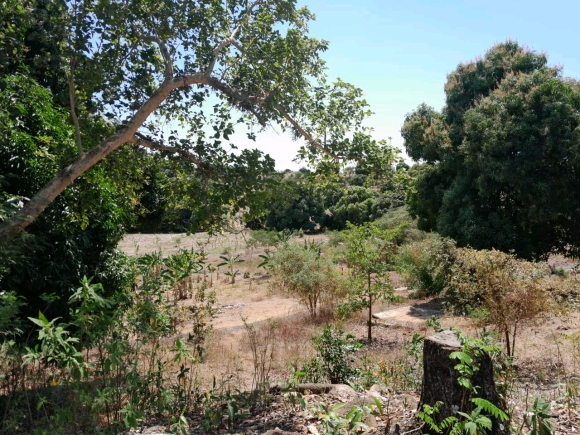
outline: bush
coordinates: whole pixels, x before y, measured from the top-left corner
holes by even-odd
[[[549,270],[537,264],[518,259],[511,255],[494,250],[476,250],[464,248],[456,250],[456,260],[451,269],[452,278],[449,282],[446,294],[454,308],[474,313],[482,323],[492,325],[505,337],[507,356],[513,356],[517,332],[524,326],[534,322],[540,314],[554,310],[553,300],[547,290],[548,286],[545,277],[549,275]]]
[[[257,247],[261,246],[263,247],[276,246],[279,242],[278,238],[278,234],[276,231],[258,230],[250,230],[250,236],[247,241],[247,247]]]
[[[336,247],[341,245],[345,243],[346,242],[346,238],[345,234],[347,234],[343,231],[328,231],[324,234],[327,236],[328,240],[327,246],[332,247]]]
[[[416,220],[413,220],[404,206],[390,209],[382,216],[374,222],[377,227],[383,230],[395,229],[403,224],[406,224],[401,233],[401,235],[398,239],[398,243],[407,243],[422,240],[429,234],[418,229]]]
[[[305,380],[312,382],[321,382],[327,379],[334,384],[345,384],[358,376],[361,371],[351,366],[351,355],[361,348],[362,344],[357,341],[353,335],[349,334],[343,336],[344,332],[340,329],[332,325],[326,325],[321,336],[312,338],[313,345],[316,350],[318,355],[305,364],[302,371],[305,372]]]
[[[450,239],[444,239],[433,235],[424,240],[412,243],[401,247],[397,256],[396,261],[399,270],[407,281],[409,287],[413,290],[416,297],[420,297],[436,295],[442,293],[447,286],[450,278],[450,270],[455,258],[455,247],[454,242]]]
[[[334,299],[339,288],[339,278],[331,261],[321,255],[320,245],[314,244],[301,246],[297,244],[285,244],[269,259],[268,263],[271,267],[272,274],[274,279],[273,285],[281,288],[291,296],[297,298],[302,305],[306,306],[312,316],[316,316],[317,311],[322,304],[330,302]]]

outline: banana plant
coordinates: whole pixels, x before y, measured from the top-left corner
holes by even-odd
[[[188,294],[192,292],[193,288],[192,274],[201,272],[203,266],[204,256],[191,251],[181,250],[176,254],[169,256],[164,262],[165,267],[161,275],[168,281],[170,289],[173,291],[175,304],[179,300],[186,299]]]
[[[217,267],[226,266],[228,267],[229,271],[224,274],[229,277],[230,277],[232,286],[235,282],[235,277],[239,274],[239,270],[234,271],[234,267],[236,263],[240,263],[245,260],[240,259],[241,254],[230,254],[228,255],[223,255],[219,257],[224,261],[217,265]]]

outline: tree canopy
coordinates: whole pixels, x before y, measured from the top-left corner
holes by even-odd
[[[541,258],[552,252],[578,253],[580,246],[580,232],[576,224],[576,217],[580,211],[580,195],[577,188],[580,174],[580,88],[576,81],[563,78],[560,69],[547,66],[547,56],[527,49],[511,40],[491,48],[483,57],[459,66],[449,75],[445,86],[446,104],[441,113],[424,104],[406,116],[402,132],[408,155],[421,164],[416,170],[417,176],[413,192],[409,199],[410,211],[419,218],[419,229],[437,231],[456,240],[460,246],[469,245],[478,249],[498,249],[527,258]]]
[[[246,129],[250,138],[273,122],[292,131],[295,137],[307,140],[300,157],[312,163],[334,168],[340,162],[356,161],[360,164],[379,166],[385,158],[390,159],[391,148],[386,143],[373,140],[362,121],[370,113],[359,89],[340,80],[329,83],[321,55],[328,47],[328,42],[308,36],[308,23],[315,18],[306,7],[298,8],[294,0],[234,0],[226,2],[217,0],[145,0],[133,1],[77,0],[70,2],[59,0],[8,0],[0,18],[3,23],[0,63],[2,76],[26,69],[42,85],[50,88],[56,102],[68,111],[78,153],[61,165],[57,173],[27,199],[20,198],[23,206],[0,225],[0,238],[9,238],[19,233],[38,217],[52,201],[85,172],[121,147],[132,150],[147,149],[185,162],[189,175],[198,182],[190,191],[199,192],[210,180],[231,188],[216,196],[234,211],[248,207],[255,182],[263,180],[272,168],[272,161],[255,151],[232,152],[231,136],[237,126]],[[94,129],[95,117],[106,128]],[[185,195],[198,203],[199,196]]]

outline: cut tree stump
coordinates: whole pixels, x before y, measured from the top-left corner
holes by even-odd
[[[453,415],[460,417],[454,413],[458,410],[469,414],[476,406],[470,400],[474,397],[486,399],[501,409],[505,411],[505,404],[497,392],[493,375],[493,368],[492,361],[488,354],[484,352],[477,359],[476,363],[479,368],[471,379],[472,384],[479,387],[476,395],[472,395],[470,391],[459,385],[458,380],[460,374],[454,367],[458,364],[459,360],[449,358],[452,352],[461,351],[462,347],[454,331],[443,331],[425,339],[424,344],[423,359],[424,371],[423,375],[421,399],[417,410],[423,411],[423,404],[434,406],[439,400],[443,403],[438,414],[431,416],[438,424],[445,418]],[[492,431],[487,433],[494,435],[509,435],[509,422],[499,422],[491,416],[487,416],[493,421]],[[422,433],[428,434],[432,433],[426,424]]]

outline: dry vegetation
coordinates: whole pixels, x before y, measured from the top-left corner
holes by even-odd
[[[205,361],[195,366],[198,391],[208,391],[217,385],[225,389],[249,390],[256,387],[257,379],[268,380],[270,385],[284,385],[291,375],[290,366],[298,367],[314,355],[310,337],[320,334],[322,325],[328,322],[340,323],[345,330],[364,342],[367,315],[362,311],[341,324],[331,312],[323,310],[314,319],[294,300],[273,289],[258,267],[263,248],[246,248],[243,235],[218,236],[209,239],[204,235],[127,235],[120,248],[130,255],[158,250],[168,254],[182,248],[205,249],[209,263],[217,264],[222,253],[239,253],[243,262],[236,264],[240,271],[239,279],[232,285],[222,271],[213,273],[212,281],[219,310],[213,321],[213,330],[208,338]],[[552,412],[558,433],[572,433],[580,430],[577,410],[580,379],[580,317],[573,299],[567,310],[559,314],[541,317],[530,327],[518,331],[518,343],[515,353],[515,370],[509,373],[510,392],[508,407],[521,431],[528,433],[522,414],[531,407],[534,396],[552,403]],[[406,402],[418,397],[418,380],[422,375],[407,351],[413,334],[429,335],[424,319],[434,313],[441,313],[441,323],[444,328],[457,327],[467,334],[477,335],[481,330],[477,322],[444,311],[436,299],[410,299],[401,279],[395,272],[390,275],[400,301],[396,304],[377,306],[373,312],[387,311],[386,315],[376,320],[374,342],[364,347],[357,355],[357,363],[371,379],[370,383],[381,383],[387,386],[383,397],[393,396],[394,404],[398,394],[408,394]],[[552,275],[553,289],[566,287],[570,280],[575,280],[576,263],[562,257],[552,257],[549,262],[550,267],[566,277]],[[394,418],[402,422],[408,417],[407,408],[393,406]],[[187,321],[177,328],[183,337],[188,331]],[[262,352],[260,366],[256,367],[256,352]],[[323,236],[308,237],[308,241],[323,241]],[[379,426],[387,424],[379,418]]]

